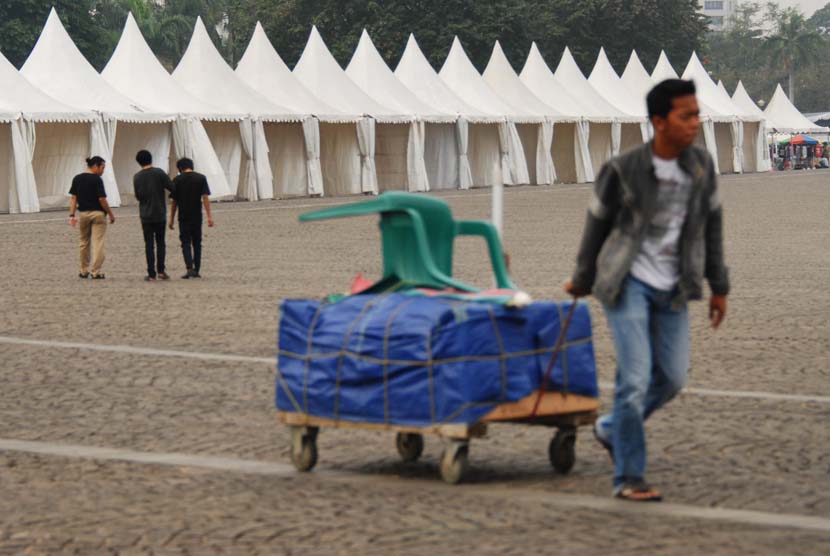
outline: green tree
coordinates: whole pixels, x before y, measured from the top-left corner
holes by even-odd
[[[821,34],[813,27],[809,25],[803,14],[794,9],[788,9],[781,12],[776,19],[775,32],[766,39],[764,47],[766,52],[769,56],[769,63],[782,66],[787,73],[788,83],[788,94],[791,101],[795,102],[796,83],[795,85],[796,71],[800,68],[809,66],[818,60],[825,42]]]

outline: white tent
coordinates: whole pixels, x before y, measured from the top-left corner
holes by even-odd
[[[378,182],[393,181],[398,169],[406,166],[407,157],[406,140],[409,128],[408,124],[413,120],[413,116],[382,105],[367,95],[343,70],[328,50],[317,29],[313,27],[304,50],[293,72],[303,85],[325,102],[343,112],[361,114],[365,116],[357,125],[357,150],[341,151],[336,154],[340,159],[360,165],[360,183],[341,184],[349,188],[337,189],[336,193],[378,193]]]
[[[587,81],[605,100],[622,113],[637,118],[639,125],[639,132],[628,125],[622,126],[621,150],[627,150],[648,141],[651,135],[651,131],[647,116],[645,94],[640,95],[623,82],[614,69],[607,57],[604,48],[601,48],[593,69]]]
[[[574,182],[581,183],[594,181],[594,172],[588,143],[591,123],[583,118],[585,110],[579,101],[556,80],[534,41],[531,46],[530,52],[520,75],[520,79],[530,91],[548,105],[574,119],[572,123],[562,122],[558,123],[554,132],[553,153],[558,179],[563,182]]]
[[[206,122],[205,127],[225,171],[231,191],[241,198],[253,200],[274,198],[274,188],[265,129],[265,124],[293,124],[293,130],[302,133],[302,122],[309,116],[296,113],[287,108],[274,104],[241,81],[222,57],[211,40],[200,17],[196,23],[189,45],[173,74],[173,78],[192,95],[201,100],[215,105],[226,114],[235,114],[240,118],[240,122]]]
[[[457,114],[458,118],[455,131],[455,144],[444,141],[445,149],[437,148],[442,142],[426,141],[425,159],[431,188],[454,188],[467,189],[471,187],[492,185],[502,179],[501,164],[501,151],[498,141],[498,128],[504,121],[504,117],[482,111],[468,104],[451,90],[440,78],[421,51],[414,36],[410,34],[405,50],[395,71],[395,76],[425,103],[447,113]],[[428,139],[430,134],[445,131],[440,128],[428,126],[426,132]],[[489,141],[493,136],[496,141]]]
[[[625,69],[620,77],[621,83],[633,94],[635,98],[641,98],[644,112],[647,114],[646,97],[648,93],[654,86],[654,82],[640,60],[635,50],[633,50]]]
[[[714,125],[718,155],[717,162],[719,171],[723,173],[742,173],[744,123],[738,115],[738,110],[734,105],[726,92],[721,92],[701,63],[697,55],[693,52],[682,77],[695,82],[699,104],[703,115],[711,117]],[[757,134],[759,118],[750,116],[754,123],[751,127],[753,133]],[[754,155],[751,165],[755,166]]]
[[[516,127],[520,137],[528,169],[530,184],[552,184],[556,179],[556,172],[553,157],[554,122],[572,123],[578,121],[578,117],[568,116],[547,105],[533,93],[521,81],[504,53],[500,43],[496,41],[489,62],[482,75],[485,82],[508,103],[514,113],[523,118],[531,118],[536,117],[542,120],[538,123],[517,123]],[[564,165],[572,165],[574,153],[570,152],[567,160],[561,161]]]
[[[583,117],[596,125],[590,125],[590,134],[588,140],[591,159],[595,175],[608,159],[619,154],[621,150],[642,143],[644,135],[641,118],[623,113],[608,102],[593,88],[576,63],[569,49],[566,47],[554,75],[555,80],[580,101],[583,108]]]
[[[152,111],[172,113],[178,115],[172,129],[172,155],[176,160],[183,157],[191,158],[197,170],[206,176],[214,198],[226,198],[232,195],[223,169],[201,121],[236,121],[236,116],[222,114],[219,109],[192,96],[179,85],[162,66],[143,37],[133,16],[129,13],[120,39],[111,57],[101,75],[113,88],[137,101]],[[144,147],[135,133],[124,134],[119,128],[117,146],[122,138],[128,138],[128,148],[116,149],[116,165],[117,179],[124,192],[126,183],[132,191],[130,177],[136,169],[134,158],[135,153]],[[156,166],[166,169],[174,167],[169,152],[154,160]]]
[[[544,119],[538,116],[526,117],[511,113],[515,110],[505,102],[483,79],[467,56],[458,38],[455,37],[448,55],[439,73],[440,77],[447,86],[467,103],[484,112],[506,117],[506,121],[498,127],[498,135],[480,139],[488,141],[492,144],[498,144],[501,152],[501,180],[494,171],[498,168],[474,169],[474,174],[489,174],[486,185],[496,186],[525,184],[529,183],[527,164],[516,123],[538,124]]]
[[[305,137],[292,137],[290,141],[276,141],[277,137],[268,136],[272,171],[275,177],[275,193],[280,196],[323,195],[324,191],[350,191],[353,184],[360,184],[360,168],[352,156],[338,154],[359,152],[355,127],[362,118],[362,113],[347,113],[327,104],[304,86],[288,67],[274,48],[259,21],[250,42],[236,69],[237,75],[247,84],[271,101],[300,113],[312,114],[316,117],[304,121]]]
[[[750,101],[751,107],[747,109],[746,107],[736,102],[729,94],[723,82],[719,80],[717,86],[721,95],[730,99],[731,105],[742,122],[743,126],[741,132],[742,142],[741,163],[743,172],[760,172],[769,171],[771,166],[767,144],[767,130],[766,121],[761,110]],[[739,83],[739,87],[743,90],[743,86]]]
[[[52,129],[77,128],[82,129],[88,146],[91,124],[99,118],[96,114],[75,109],[59,102],[29,83],[4,56],[0,54],[0,105],[0,176],[0,212],[17,213],[39,212],[40,208],[37,185],[32,162],[35,152],[38,125],[46,135],[39,140],[49,145]],[[73,176],[83,165],[82,159],[62,172],[60,163],[43,169],[40,176],[55,190],[60,202],[64,202],[64,196]]]
[[[377,102],[403,113],[414,115],[418,120],[411,123],[406,141],[407,163],[406,168],[401,168],[399,175],[403,178],[386,183],[387,188],[404,189],[411,191],[427,191],[430,187],[425,160],[426,149],[449,150],[455,146],[454,128],[457,117],[450,113],[443,113],[438,109],[422,101],[413,93],[394,75],[378,52],[364,28],[356,49],[346,69],[346,73],[363,91]],[[438,143],[427,147],[426,127],[433,128],[437,132],[430,134],[429,141]],[[433,170],[432,174],[446,174],[446,170],[439,167]],[[378,167],[382,167],[379,160]]]
[[[785,134],[810,133],[828,133],[828,128],[817,125],[809,120],[802,114],[797,109],[790,101],[780,84],[777,85],[773,96],[764,111],[764,115],[769,125],[775,132]]]
[[[109,161],[103,178],[110,206],[120,206],[122,192],[132,191],[132,179],[126,184],[117,182],[115,170],[120,146],[116,139],[116,130],[137,137],[137,142],[160,158],[168,155],[170,148],[170,124],[176,117],[170,114],[154,114],[117,91],[100,76],[84,57],[72,41],[53,7],[38,40],[21,70],[22,74],[34,85],[60,101],[83,110],[99,112],[101,116],[93,124],[87,140],[81,138],[87,132],[84,126],[55,126],[37,131],[37,136],[49,139],[47,143],[35,145],[34,166],[41,207],[54,207],[67,206],[69,184],[50,181],[43,171],[58,175],[65,175],[85,168],[83,160],[91,155],[98,155]]]
[[[760,172],[769,171],[771,167],[771,160],[767,142],[768,142],[767,122],[764,114],[749,96],[740,80],[731,99],[742,117],[753,115],[759,118],[757,134],[753,142],[751,133],[745,133],[744,150],[746,160],[751,160],[751,158],[747,158],[749,148],[753,146],[756,153],[754,159],[756,163],[755,171]]]
[[[604,49],[601,48],[593,69],[588,79],[589,82],[604,99],[625,114],[641,118],[647,118],[647,111],[645,96],[634,90],[621,80],[611,64]]]

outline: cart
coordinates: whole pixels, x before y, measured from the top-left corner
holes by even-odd
[[[578,426],[594,424],[599,406],[598,398],[564,392],[546,390],[543,382],[542,388],[517,401],[494,404],[493,409],[474,422],[434,424],[421,427],[320,417],[297,411],[278,411],[278,420],[291,429],[291,461],[299,471],[311,471],[318,461],[317,436],[321,428],[352,428],[394,432],[397,451],[404,462],[416,462],[424,449],[424,435],[433,434],[448,440],[440,464],[441,477],[449,484],[461,482],[468,466],[469,448],[471,439],[485,437],[489,423],[509,423],[557,428],[548,446],[549,462],[558,473],[569,473],[576,461],[575,446]],[[379,281],[363,289],[362,293],[379,293],[419,288],[466,293],[481,291],[452,277],[453,239],[461,234],[482,236],[487,244],[498,293],[512,295],[519,291],[510,279],[497,230],[487,221],[454,221],[446,202],[422,195],[388,192],[373,200],[330,208],[301,215],[301,222],[380,213],[384,275]]]
[[[442,479],[451,485],[461,482],[468,467],[469,449],[471,439],[485,437],[488,423],[509,423],[552,427],[557,429],[548,446],[549,462],[558,473],[568,474],[576,462],[575,445],[578,426],[594,424],[599,404],[597,399],[578,395],[555,392],[544,392],[535,416],[531,416],[539,391],[519,401],[499,405],[481,420],[472,424],[448,424],[420,428],[324,419],[304,414],[291,412],[278,412],[278,420],[291,428],[291,461],[298,470],[305,472],[313,469],[318,459],[317,438],[320,428],[352,428],[394,432],[397,450],[403,462],[416,462],[421,455],[424,447],[424,435],[431,434],[446,438],[448,442],[441,457],[440,472]]]

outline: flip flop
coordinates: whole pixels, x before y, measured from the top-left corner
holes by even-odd
[[[635,482],[633,483],[625,483],[615,489],[614,496],[619,499],[640,502],[657,502],[662,501],[662,494],[656,489],[643,482]]]

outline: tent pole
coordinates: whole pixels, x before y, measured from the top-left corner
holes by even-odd
[[[493,225],[496,227],[500,238],[503,238],[503,209],[504,187],[502,183],[498,183],[493,186],[492,193],[492,202],[491,217]]]

